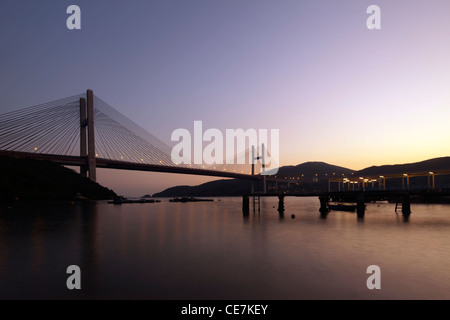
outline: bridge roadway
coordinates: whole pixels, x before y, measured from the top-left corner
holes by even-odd
[[[157,172],[183,174],[210,176],[251,180],[258,181],[262,181],[264,176],[239,173],[227,171],[211,170],[205,169],[158,165],[142,163],[134,163],[123,161],[112,160],[100,158],[96,158],[96,167],[101,168],[127,170],[142,171]],[[62,165],[73,166],[82,166],[87,164],[86,157],[61,155],[9,151],[0,150],[0,155],[18,158],[26,158],[40,160],[48,160]],[[276,182],[292,182],[285,179],[266,176],[267,181]]]

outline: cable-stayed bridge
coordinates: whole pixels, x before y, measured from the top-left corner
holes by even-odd
[[[258,181],[284,181],[284,179],[264,175],[254,174],[264,170],[264,161],[257,161],[253,165],[247,161],[243,166],[236,161],[224,162],[224,164],[204,165],[182,163],[178,164],[173,162],[171,156],[172,148],[150,133],[143,129],[93,94],[92,90],[87,90],[86,94],[81,94],[18,110],[0,115],[0,154],[16,157],[22,157],[53,161],[62,165],[78,166],[82,175],[96,182],[96,168],[103,168],[160,172],[212,176],[253,180]],[[246,160],[249,155],[249,147],[245,152]]]
[[[249,194],[279,195],[279,212],[284,212],[284,192],[278,193],[278,183],[285,183],[289,186],[296,181],[291,177],[278,177],[274,175],[267,175],[275,171],[265,171],[267,158],[273,159],[262,144],[258,146],[253,144],[240,153],[234,154],[232,159],[224,159],[223,164],[201,165],[183,161],[176,163],[172,160],[172,148],[152,134],[143,129],[93,94],[91,89],[85,93],[41,104],[0,115],[0,155],[22,158],[29,158],[41,160],[49,160],[63,165],[80,167],[80,175],[96,181],[96,168],[161,172],[243,179],[263,182],[263,191],[255,193],[253,187]],[[332,199],[337,202],[356,202],[359,211],[358,216],[364,216],[365,202],[395,197],[398,205],[401,201],[402,211],[407,217],[410,213],[410,196],[432,197],[437,198],[449,195],[449,190],[435,190],[435,175],[449,175],[450,170],[406,173],[371,177],[329,177],[328,192],[318,191],[296,194],[300,196],[319,196],[321,205],[320,212],[329,212],[328,200]],[[428,190],[410,191],[410,178],[428,176]],[[402,180],[402,190],[386,190],[386,179],[398,179]],[[249,209],[249,197],[243,196],[243,212]],[[337,183],[338,191],[331,191],[331,183]],[[271,192],[267,192],[267,182],[274,185]],[[236,160],[242,156],[248,160],[243,164]],[[277,168],[277,163],[271,163],[270,168]],[[255,209],[255,197],[253,197],[253,208]],[[376,184],[378,191],[374,190]]]

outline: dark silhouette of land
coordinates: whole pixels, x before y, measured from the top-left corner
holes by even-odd
[[[169,188],[159,193],[152,195],[155,197],[192,197],[197,196],[206,197],[229,196],[240,196],[244,194],[249,193],[251,186],[251,181],[247,180],[235,179],[225,180],[227,179],[223,179],[205,183],[197,186],[177,186]]]
[[[116,195],[113,191],[102,186],[88,179],[83,177],[75,171],[49,161],[45,161],[29,159],[20,159],[3,156],[0,156],[0,202],[25,201],[34,200],[66,200],[70,201],[79,200],[99,200],[112,199]]]

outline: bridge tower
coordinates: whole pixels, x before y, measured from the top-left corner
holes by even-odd
[[[86,164],[81,166],[80,170],[80,174],[86,178],[88,171],[90,180],[96,182],[96,157],[95,148],[94,125],[94,106],[93,91],[87,89],[86,98],[80,98],[80,157],[86,157]]]
[[[252,146],[252,165],[251,174],[254,176],[255,172],[254,168],[255,160],[261,160],[262,167],[263,181],[263,194],[267,194],[267,185],[265,171],[265,148],[264,144],[261,145],[262,155],[260,156],[255,156],[255,146]],[[254,192],[254,182],[252,179],[251,191],[252,195]]]
[[[86,133],[87,125],[86,104],[86,99],[84,98],[80,98],[80,152],[80,157],[88,159],[87,158],[87,146],[86,142],[87,132]],[[88,168],[86,164],[80,166],[80,172],[81,176],[86,177],[87,177]]]

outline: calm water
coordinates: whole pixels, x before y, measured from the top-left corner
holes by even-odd
[[[213,202],[193,203],[171,203],[167,200],[154,204],[135,204],[113,205],[102,202],[91,205],[42,204],[12,208],[0,208],[0,298],[79,299],[113,298],[134,299],[415,299],[450,299],[450,205],[412,205],[412,213],[408,222],[394,212],[394,204],[368,204],[364,221],[358,221],[355,213],[330,211],[326,219],[321,219],[318,211],[319,203],[318,198],[286,198],[284,219],[276,212],[278,198],[263,198],[261,212],[246,217],[242,215],[240,198],[222,198]],[[81,268],[82,291],[71,291],[66,288],[67,267],[74,264]],[[368,290],[366,284],[368,266],[376,264],[381,268],[381,290]]]

